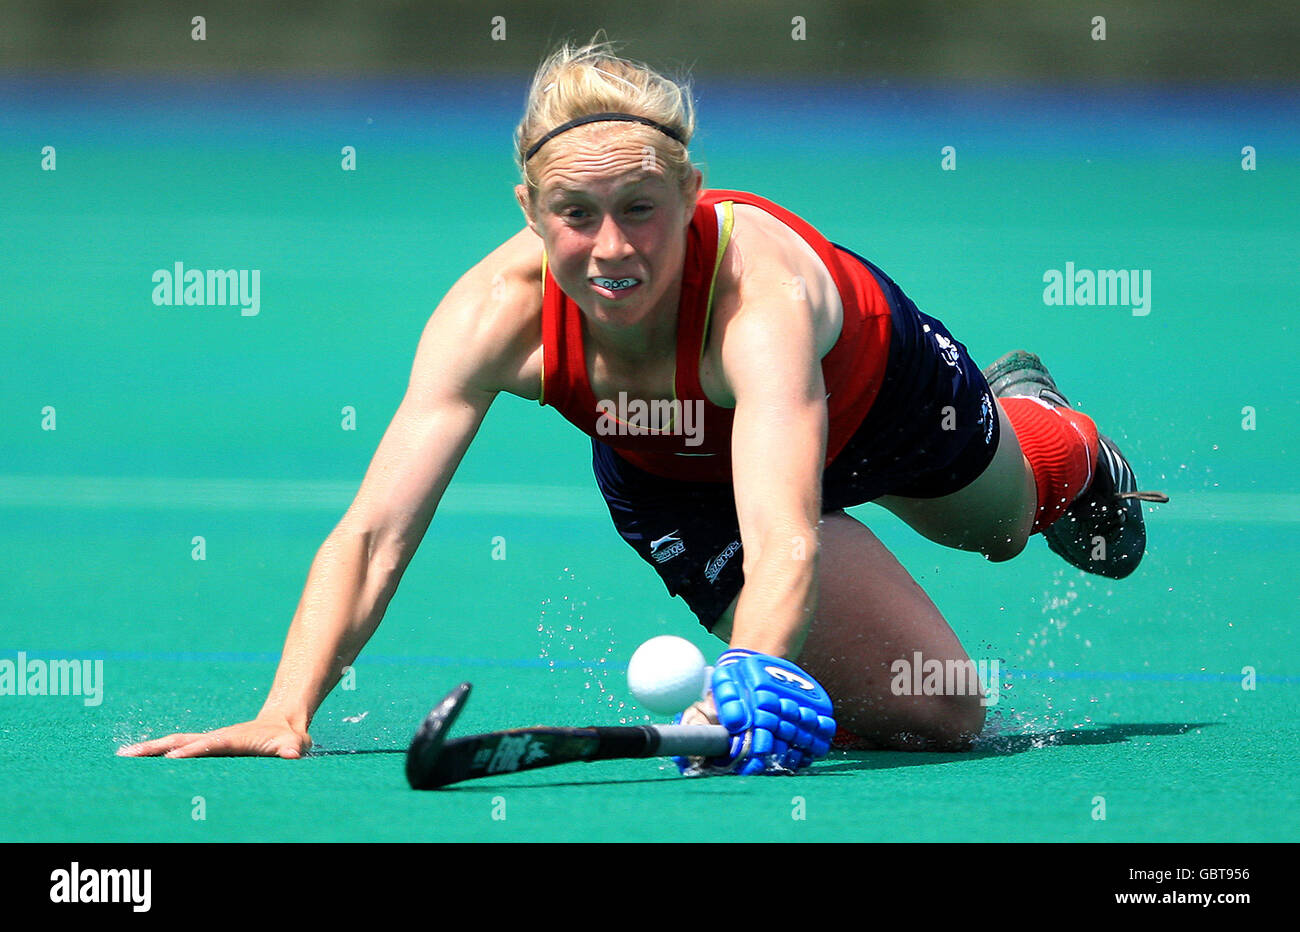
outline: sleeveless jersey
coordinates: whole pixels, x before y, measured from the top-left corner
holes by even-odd
[[[552,406],[581,430],[615,449],[620,456],[643,470],[666,478],[719,482],[731,482],[731,428],[734,411],[711,404],[700,385],[699,368],[709,334],[714,282],[733,227],[733,204],[754,205],[782,221],[808,243],[828,269],[843,304],[843,325],[836,343],[821,361],[828,405],[827,465],[837,456],[864,419],[878,392],[885,373],[891,329],[890,306],[873,274],[851,254],[828,241],[807,222],[769,200],[745,192],[715,189],[702,193],[688,231],[677,326],[674,399],[597,399],[591,388],[584,355],[582,311],[559,287],[544,260],[542,319],[544,367],[540,404]]]

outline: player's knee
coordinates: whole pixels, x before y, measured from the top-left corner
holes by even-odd
[[[923,736],[930,749],[942,751],[963,751],[969,749],[984,727],[986,711],[978,695],[950,695],[935,697],[938,701]]]
[[[931,696],[918,701],[905,710],[897,710],[884,721],[872,714],[860,716],[845,715],[840,724],[846,736],[844,747],[861,750],[892,750],[946,752],[960,752],[970,750],[982,731],[985,723],[985,709],[978,696]]]
[[[898,736],[899,746],[913,750],[952,752],[969,750],[981,732],[985,722],[985,710],[978,695],[935,695],[927,698],[925,708],[917,710],[918,716],[905,733]]]
[[[969,750],[985,725],[985,709],[977,695],[936,695],[918,699],[901,717],[897,717],[885,728],[865,722],[849,721],[843,723],[849,732],[862,737],[869,747],[914,751],[957,752]]]

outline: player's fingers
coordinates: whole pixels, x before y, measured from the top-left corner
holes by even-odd
[[[177,733],[163,737],[120,747],[116,753],[120,756],[154,756],[163,754],[177,747],[191,742],[200,737],[202,733]]]
[[[717,725],[718,721],[711,694],[709,696],[695,703],[682,713],[681,724],[688,725]]]
[[[165,756],[175,759],[214,756],[272,756],[287,759],[297,759],[302,757],[311,741],[295,736],[284,736],[254,737],[228,729],[219,729],[213,732],[194,736],[195,740],[171,749]]]
[[[680,717],[680,724],[689,725],[717,725],[719,721],[711,691],[702,699],[685,710]],[[685,773],[723,773],[730,772],[733,756],[725,754],[721,757],[708,759],[702,757],[680,758],[678,766]],[[733,738],[733,750],[739,746],[738,740]]]
[[[193,736],[193,740],[175,747],[165,754],[170,758],[188,758],[206,756],[230,756],[245,755],[259,752],[255,747],[250,747],[249,742],[231,740],[230,729],[218,729],[211,732]]]

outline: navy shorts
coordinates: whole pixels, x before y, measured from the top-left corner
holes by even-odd
[[[869,412],[849,442],[823,472],[823,513],[828,513],[891,495],[932,499],[956,492],[981,475],[995,454],[1000,432],[995,400],[978,366],[942,323],[924,313],[878,268],[849,250],[838,247],[863,263],[877,279],[891,306],[892,332],[883,384]],[[630,464],[605,443],[593,438],[593,469],[618,533],[658,572],[671,595],[683,597],[705,628],[710,630],[739,593],[743,580],[740,532],[731,483],[696,482],[662,478]]]

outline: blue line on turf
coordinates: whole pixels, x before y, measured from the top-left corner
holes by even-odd
[[[80,651],[10,648],[0,650],[0,659],[12,659],[20,650],[32,659],[96,659],[131,662],[278,663],[280,655],[273,652],[185,651]],[[1043,669],[1035,670],[1002,667],[1000,677],[1027,680],[1105,680],[1109,681],[1239,683],[1242,677],[1240,673],[1092,671]],[[367,654],[357,665],[375,664],[392,665],[495,667],[526,669],[585,669],[599,664],[579,660],[562,660],[547,658],[495,658]],[[1256,682],[1300,686],[1300,675],[1256,674]],[[626,671],[626,664],[600,664],[607,671]]]

